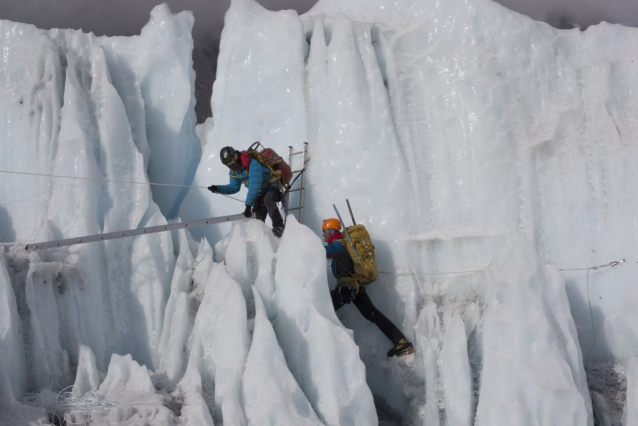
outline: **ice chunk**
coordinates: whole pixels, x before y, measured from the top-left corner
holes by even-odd
[[[106,377],[99,387],[99,392],[109,399],[117,400],[125,393],[129,393],[136,396],[155,393],[155,389],[149,375],[148,369],[134,361],[130,355],[121,356],[114,353],[111,359]]]
[[[134,361],[130,355],[121,356],[114,353],[111,359],[106,377],[98,389],[98,394],[105,399],[104,406],[89,411],[73,410],[64,415],[67,422],[89,422],[109,425],[132,424],[144,423],[149,424],[174,424],[174,417],[172,411],[164,405],[163,397],[157,394],[149,375],[148,369]]]
[[[179,252],[172,278],[170,295],[163,316],[162,332],[158,347],[159,363],[159,368],[165,372],[170,383],[174,386],[184,373],[186,359],[185,355],[188,338],[192,329],[192,323],[191,298],[190,293],[194,287],[193,273],[195,260],[191,252],[185,231],[181,229],[178,234],[179,246]]]
[[[638,425],[638,357],[633,357],[628,360],[626,369],[627,373],[627,390],[623,422],[623,426],[633,426]]]
[[[416,348],[417,358],[421,360],[425,384],[425,403],[422,409],[421,419],[424,424],[440,424],[439,405],[439,368],[437,362],[441,345],[441,339],[440,320],[436,310],[436,304],[430,301],[422,310],[418,319],[416,335]]]
[[[487,305],[483,320],[483,370],[481,375],[480,396],[476,419],[478,425],[527,424],[531,421],[549,425],[581,424],[593,425],[592,408],[575,327],[571,316],[562,278],[556,270],[539,264],[534,248],[530,241],[522,237],[513,249],[504,251],[501,256],[494,260],[487,272],[488,284]]]
[[[97,369],[95,356],[92,351],[91,348],[84,345],[80,345],[79,360],[73,390],[76,393],[81,395],[87,392],[97,390],[100,385],[100,375]]]
[[[441,379],[443,387],[445,404],[446,425],[471,426],[473,421],[473,394],[467,348],[467,337],[464,323],[457,311],[453,312],[447,311],[444,319],[445,329],[442,348],[440,353],[441,367]]]
[[[611,419],[609,406],[606,401],[604,397],[599,393],[595,391],[591,391],[592,401],[592,408],[596,426],[613,426],[613,423]]]
[[[215,250],[217,261],[224,262],[230,275],[242,285],[243,292],[249,306],[249,316],[254,312],[252,284],[254,284],[261,296],[270,319],[274,319],[275,315],[274,298],[275,289],[274,276],[274,254],[279,241],[273,236],[271,229],[258,220],[234,222],[231,232],[215,246]]]
[[[0,255],[0,407],[12,406],[16,399],[21,399],[27,390],[27,374],[24,349],[24,344],[15,296],[7,269],[6,261],[4,255]]]
[[[189,356],[190,350],[189,340],[192,334],[196,314],[204,295],[205,288],[208,276],[213,265],[212,250],[206,239],[197,246],[198,251],[195,259],[190,249],[190,237],[182,230],[178,233],[179,247],[179,256],[177,260],[172,283],[170,296],[165,311],[163,329],[158,351],[160,357],[159,370],[165,372],[168,380],[166,384],[167,388],[172,389],[183,376]]]
[[[276,335],[266,315],[265,309],[258,292],[253,288],[256,311],[253,338],[250,351],[247,358],[243,381],[243,391],[246,414],[248,424],[257,425],[322,425],[313,409],[288,368],[284,355],[277,342]]]
[[[185,403],[181,411],[181,422],[185,425],[189,425],[214,426],[214,422],[211,414],[211,410],[203,396],[204,392],[202,386],[200,373],[195,369],[190,369],[186,374],[183,379],[179,384],[178,390]]]
[[[52,384],[56,388],[62,388],[73,382],[68,353],[62,346],[64,330],[60,328],[57,312],[56,294],[60,290],[57,286],[62,265],[58,263],[41,263],[30,266],[26,279],[26,300],[29,311],[29,334],[31,346],[31,355],[28,359],[28,371],[29,383],[32,388],[49,388]]]
[[[299,224],[292,216],[288,216],[286,230],[277,253],[277,264],[275,277],[276,287],[275,299],[278,313],[274,323],[277,338],[284,353],[288,366],[321,420],[328,425],[363,425],[376,424],[378,420],[371,392],[366,383],[365,368],[359,357],[359,351],[351,336],[336,317],[327,286],[325,262],[325,252],[319,239],[306,227]],[[299,263],[298,259],[303,259],[303,263]]]

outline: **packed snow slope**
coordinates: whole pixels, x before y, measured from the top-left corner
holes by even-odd
[[[202,188],[229,179],[217,155],[225,144],[243,149],[256,140],[281,152],[309,141],[304,225],[289,215],[283,239],[277,241],[263,223],[246,219],[233,224],[27,253],[12,245],[4,248],[0,271],[0,424],[26,424],[47,414],[89,424],[306,425],[442,424],[459,425],[592,425],[595,418],[635,420],[638,342],[637,238],[638,172],[638,30],[604,24],[586,30],[559,31],[514,13],[490,1],[323,0],[301,18],[291,11],[269,12],[252,0],[234,0],[226,16],[212,105],[215,116],[200,128],[201,147],[194,130],[191,16],[158,7],[139,37],[98,38],[72,30],[44,30],[0,20],[2,104],[0,122],[1,169],[41,175],[1,174],[0,227],[2,243],[25,243],[162,224],[178,215],[184,221],[243,211],[243,202],[212,194]],[[373,302],[415,343],[415,356],[385,360],[390,343],[350,305],[335,314],[327,291],[332,287],[318,230],[322,219],[333,216],[333,202],[346,214],[345,198],[373,236],[381,278],[368,289]],[[613,412],[598,393],[594,412],[583,364],[603,360],[627,363],[627,397],[624,412]],[[569,271],[623,259],[628,261],[613,268]],[[187,194],[183,187],[148,187],[147,182],[193,185]],[[101,180],[61,179],[42,175],[71,176]]]

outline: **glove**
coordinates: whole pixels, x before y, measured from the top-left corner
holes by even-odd
[[[218,193],[217,187],[216,185],[212,185],[208,187],[208,190],[212,192],[213,193]]]
[[[252,206],[246,206],[245,211],[243,213],[246,218],[251,218],[252,216]]]

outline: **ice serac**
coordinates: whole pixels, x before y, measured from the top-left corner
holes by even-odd
[[[0,164],[3,170],[15,170],[23,172],[50,173],[52,169],[52,159],[57,141],[64,83],[63,71],[60,63],[58,48],[45,32],[32,26],[1,20],[0,25],[0,44],[3,50],[0,86],[4,94],[0,114],[1,151]],[[2,219],[0,227],[2,241],[26,241],[35,238],[41,226],[49,197],[51,182],[48,178],[2,174],[2,184],[0,188],[0,198],[3,202],[0,212]]]
[[[95,391],[98,389],[101,382],[101,377],[96,365],[96,359],[90,347],[84,345],[80,345],[78,365],[73,390],[77,394],[82,395],[90,391]]]
[[[171,285],[170,297],[167,302],[163,319],[162,333],[159,343],[159,369],[165,372],[168,380],[167,387],[172,390],[184,374],[189,352],[188,340],[192,332],[196,313],[202,300],[209,272],[213,264],[211,247],[205,239],[197,248],[197,253],[195,258],[190,246],[192,241],[187,233],[183,230],[178,233],[179,254],[176,263]]]
[[[18,400],[22,398],[27,390],[27,374],[24,349],[24,342],[21,336],[21,326],[14,293],[4,257],[0,257],[0,384],[0,408],[6,408],[12,406]]]
[[[444,319],[445,329],[442,348],[440,355],[441,369],[441,378],[444,393],[446,420],[446,425],[470,426],[473,422],[472,389],[470,369],[467,347],[467,337],[464,323],[458,312],[447,311]]]
[[[276,309],[274,298],[276,288],[274,280],[275,254],[278,244],[278,239],[272,235],[271,229],[258,220],[246,220],[233,223],[231,231],[224,239],[215,245],[215,256],[217,261],[225,264],[229,274],[242,286],[242,290],[247,301],[250,317],[255,310],[252,286],[256,288],[260,295],[269,319],[273,320],[276,315]]]
[[[146,367],[141,366],[128,355],[122,356],[114,354],[110,361],[107,375],[98,390],[99,394],[112,404],[117,404],[109,410],[101,410],[97,409],[89,413],[88,418],[74,418],[73,410],[65,417],[70,423],[80,421],[110,425],[127,424],[133,424],[141,419],[151,424],[174,424],[174,414],[164,403],[163,397],[156,392]]]
[[[416,371],[422,372],[424,383],[424,402],[420,410],[420,419],[423,424],[440,424],[438,385],[439,381],[439,368],[437,362],[439,356],[441,344],[441,337],[440,321],[435,303],[430,302],[420,312],[417,324],[416,337],[416,348],[417,358],[422,364],[421,368]]]
[[[213,184],[224,184],[228,182],[228,169],[220,163],[218,153],[222,147],[230,145],[239,150],[244,150],[255,141],[260,141],[265,146],[273,148],[284,157],[290,145],[299,150],[306,139],[306,112],[304,100],[304,61],[306,46],[302,24],[295,11],[270,12],[253,0],[233,0],[226,14],[212,99],[213,121],[212,129],[205,136],[206,143],[203,149],[202,158],[194,178],[193,185],[203,187]],[[241,202],[234,201],[198,188],[191,188],[178,213],[184,221],[241,212],[245,195],[243,191],[236,196]],[[190,230],[198,239],[205,235],[212,243],[220,240],[227,227],[204,227]]]
[[[290,370],[320,419],[328,425],[368,425],[377,424],[378,420],[371,392],[366,383],[365,368],[359,357],[359,349],[355,344],[349,331],[344,328],[336,317],[327,287],[325,261],[325,252],[319,239],[307,228],[297,223],[293,216],[289,216],[284,235],[277,253],[277,267],[275,271],[277,316],[274,322],[274,329]],[[303,265],[298,262],[299,257],[304,259]]]
[[[546,425],[563,425],[568,424],[593,425],[591,401],[584,370],[582,356],[573,320],[569,314],[569,306],[562,277],[555,269],[539,264],[533,245],[523,236],[512,250],[506,251],[492,262],[487,272],[488,287],[485,312],[483,318],[483,368],[481,376],[480,396],[476,417],[476,425],[533,424],[537,422]]]
[[[246,302],[239,284],[229,276],[224,265],[216,264],[211,270],[207,280],[205,294],[197,313],[192,334],[190,353],[185,375],[178,385],[182,393],[192,396],[197,405],[201,403],[199,395],[204,399],[215,423],[223,423],[227,425],[246,425],[246,420],[241,399],[241,382],[249,347]]]
[[[196,117],[194,111],[194,84],[195,76],[192,64],[193,41],[191,34],[194,19],[190,11],[172,15],[167,5],[163,4],[152,9],[150,22],[143,28],[140,36],[101,38],[101,45],[105,52],[109,66],[113,71],[113,84],[122,96],[128,114],[131,118],[133,135],[141,152],[145,153],[143,147],[147,139],[149,154],[145,159],[148,164],[148,177],[151,182],[162,184],[190,185],[201,155],[201,146],[195,131]],[[187,191],[185,187],[152,186],[153,198],[166,218],[174,218]]]
[[[147,119],[164,120],[173,127],[183,121],[183,152],[196,153],[199,145],[195,137],[189,142],[186,134],[192,130],[187,118],[194,113],[179,100],[171,99],[172,110],[160,100],[169,94],[167,87],[157,87],[155,78],[169,78],[178,92],[187,87],[187,104],[192,94],[189,54],[184,55],[181,43],[189,44],[188,29],[191,21],[187,14],[172,16],[164,6],[154,12],[151,35],[134,38],[100,38],[74,30],[39,30],[31,26],[1,21],[0,44],[4,52],[1,73],[3,96],[0,145],[2,170],[69,176],[69,180],[45,176],[2,174],[1,241],[37,242],[168,223],[152,197],[147,170],[154,161],[150,153],[179,160],[180,156],[160,153],[170,148],[146,138]],[[4,253],[15,271],[11,276],[21,326],[6,319],[11,328],[5,339],[20,332],[27,370],[21,378],[8,376],[15,393],[25,384],[31,390],[52,386],[58,390],[74,383],[75,366],[84,366],[75,378],[81,391],[95,387],[95,373],[105,374],[112,353],[128,353],[139,363],[153,370],[158,362],[158,349],[175,260],[172,236],[165,233],[28,254],[12,248]],[[165,40],[177,37],[175,57],[167,60],[164,43],[151,50],[163,27],[175,29]],[[158,67],[136,70],[153,55],[177,66],[165,66],[185,73],[159,72]],[[13,363],[11,354],[21,348],[18,344],[2,355],[3,362]],[[152,107],[152,114],[144,113],[144,105]],[[137,87],[144,81],[148,81],[146,89]],[[177,183],[188,183],[182,174]],[[9,303],[3,312],[12,313]],[[82,180],[87,177],[104,181]]]
[[[272,326],[268,319],[261,297],[255,288],[253,288],[256,312],[252,343],[246,362],[246,367],[242,383],[246,414],[249,425],[269,425],[274,426],[287,424],[305,426],[322,425],[306,397],[288,368],[282,351],[278,344],[276,336]]]

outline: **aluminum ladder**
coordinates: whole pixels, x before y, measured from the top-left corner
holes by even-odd
[[[305,194],[305,173],[307,164],[309,159],[308,156],[308,142],[304,142],[302,150],[295,153],[292,146],[288,146],[288,165],[293,169],[293,157],[303,155],[303,162],[301,168],[292,171],[293,176],[297,174],[293,181],[292,186],[300,176],[300,184],[296,189],[291,187],[287,192],[284,207],[285,218],[291,212],[298,211],[298,222],[303,223],[304,202]],[[289,194],[299,192],[299,205],[291,208],[289,205],[290,195]]]
[[[130,230],[117,231],[108,233],[86,236],[60,240],[30,244],[26,245],[24,249],[29,251],[53,248],[100,241],[109,240],[148,234],[207,225],[219,223],[224,223],[238,220],[246,218],[242,214],[233,215],[199,220],[183,223],[177,223]]]

